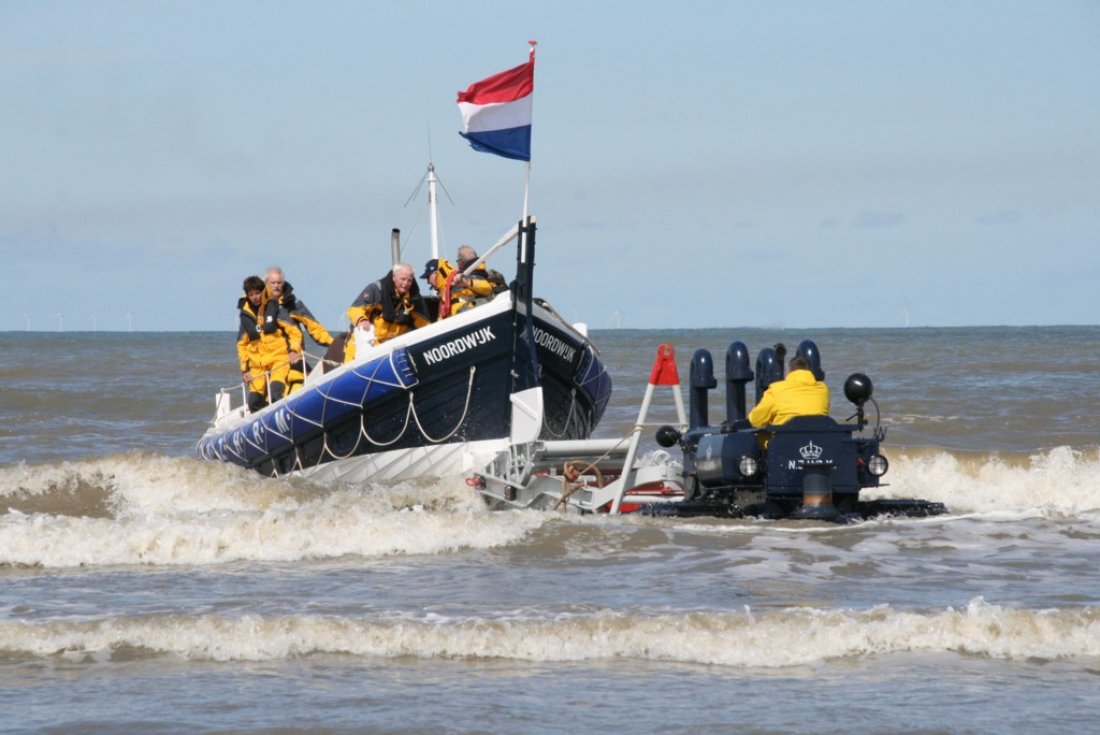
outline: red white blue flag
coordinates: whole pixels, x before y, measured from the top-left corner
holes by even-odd
[[[532,45],[528,62],[475,83],[458,93],[457,101],[463,120],[463,130],[460,134],[469,141],[473,149],[517,160],[530,161],[530,152],[535,51]]]

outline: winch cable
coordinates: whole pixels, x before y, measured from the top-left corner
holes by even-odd
[[[598,463],[609,458],[612,453],[625,442],[629,441],[634,435],[641,432],[644,427],[637,423],[631,431],[621,438],[601,455],[590,462],[577,475],[578,479],[592,469],[597,467]],[[559,509],[562,505],[567,504],[569,498],[578,491],[588,486],[583,482],[567,480],[563,474],[563,485],[562,494],[553,507],[553,511]],[[565,467],[578,460],[569,460],[563,466],[563,472]]]

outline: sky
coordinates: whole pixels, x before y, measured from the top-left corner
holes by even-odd
[[[242,279],[277,263],[314,314],[334,331],[361,288],[388,271],[391,229],[401,228],[405,259],[420,267],[430,254],[426,190],[417,188],[432,161],[445,189],[440,194],[441,250],[450,257],[461,243],[485,250],[523,213],[525,164],[473,151],[461,137],[455,93],[475,81],[524,62],[531,38],[537,44],[529,208],[538,219],[535,290],[568,319],[600,328],[782,327],[786,328],[1096,324],[1100,275],[1100,1],[1015,0],[617,2],[593,0],[127,1],[0,0],[0,330],[235,330]],[[511,278],[515,251],[507,248],[489,263]]]

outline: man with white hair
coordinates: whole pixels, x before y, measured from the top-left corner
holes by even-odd
[[[313,315],[303,302],[296,297],[292,285],[286,281],[282,268],[276,265],[267,267],[265,282],[270,298],[278,304],[280,318],[292,322],[304,332],[308,333],[315,342],[322,346],[330,346],[335,339]],[[292,393],[303,385],[306,365],[298,353],[291,353],[291,368],[288,380],[289,393]]]
[[[327,346],[333,342],[333,336],[313,315],[306,305],[296,296],[292,285],[285,280],[283,269],[276,265],[267,267],[265,282],[270,294],[287,313],[290,319],[296,323],[307,332],[318,345]]]
[[[373,327],[375,342],[380,343],[416,328],[431,324],[428,313],[415,279],[413,267],[407,263],[397,263],[385,276],[365,287],[347,311],[348,319],[355,328]]]

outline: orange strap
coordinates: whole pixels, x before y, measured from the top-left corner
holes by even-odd
[[[453,270],[447,277],[443,287],[440,292],[439,318],[444,318],[450,315],[451,311],[451,293],[453,281],[462,273],[458,270]]]

